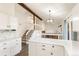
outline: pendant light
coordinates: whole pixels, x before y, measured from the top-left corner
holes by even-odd
[[[49,10],[49,19],[47,19],[47,22],[53,22],[51,15],[51,10]]]

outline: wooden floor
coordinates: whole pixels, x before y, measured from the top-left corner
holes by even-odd
[[[24,43],[22,43],[22,48],[21,52],[16,55],[17,56],[28,56],[28,45]]]

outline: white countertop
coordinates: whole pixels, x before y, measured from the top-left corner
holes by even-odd
[[[5,40],[13,39],[21,37],[18,35],[19,34],[15,32],[17,31],[0,31],[0,42],[4,41]]]
[[[41,39],[41,34],[43,34],[39,31],[34,31],[34,33],[33,33],[31,38],[30,38],[29,42],[36,42],[49,44],[53,44],[60,45],[64,46],[65,49],[68,54],[68,55],[72,56],[79,55],[79,42],[68,40],[64,40],[58,39],[60,40],[54,39],[42,38]]]

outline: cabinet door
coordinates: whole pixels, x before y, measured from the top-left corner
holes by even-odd
[[[10,48],[8,47],[2,47],[1,52],[2,50],[2,56],[10,56]]]
[[[63,46],[56,45],[55,44],[54,49],[53,53],[54,51],[54,56],[64,56],[65,54],[65,50]]]
[[[28,51],[29,55],[30,56],[37,56],[37,44],[34,42],[29,42],[29,49],[28,47],[29,53]]]
[[[18,22],[16,17],[12,17],[12,15],[9,20],[11,28],[12,29],[17,29],[18,25]]]
[[[19,39],[15,39],[11,41],[10,54],[11,55],[13,55],[11,56],[15,55],[20,52],[21,48],[21,39],[17,38]]]
[[[10,43],[10,54],[11,56],[15,55],[15,52],[14,52],[16,41],[15,40],[11,40]]]
[[[10,56],[10,49],[9,42],[5,41],[7,42],[4,42],[0,44],[0,56]]]
[[[14,51],[16,55],[17,54],[21,51],[21,39],[16,39]]]
[[[50,56],[51,54],[51,45],[47,44],[39,43],[37,43],[37,55],[40,56]]]
[[[7,15],[8,14],[0,13],[0,29],[6,29],[10,26],[8,26],[9,22],[9,19]]]
[[[10,51],[9,47],[2,47],[4,46],[0,47],[0,56],[10,56],[10,52],[9,49]]]

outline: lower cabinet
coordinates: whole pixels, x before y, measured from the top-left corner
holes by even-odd
[[[64,51],[65,53],[64,47],[59,45],[46,44],[43,43],[31,42],[29,44],[29,53],[28,51],[30,57],[31,56],[64,56],[65,55]]]
[[[37,47],[36,43],[29,43],[28,51],[29,49],[28,54],[31,56],[37,56]]]
[[[15,55],[21,51],[21,38],[20,40],[18,39],[14,40],[10,43],[13,43],[10,48],[10,54],[11,56]]]
[[[52,50],[53,52],[53,49],[51,47],[51,45],[42,43],[37,43],[37,55],[40,56],[50,56],[51,54],[51,48]]]
[[[9,53],[10,50],[9,47],[0,47],[0,56],[9,56],[10,55],[10,51]]]
[[[55,45],[54,47],[54,51],[52,52],[54,52],[54,56],[65,56],[65,51],[64,47],[59,45]]]
[[[21,48],[21,39],[19,38],[17,39],[9,40],[8,42],[8,40],[4,42],[1,42],[0,45],[0,56],[13,56],[20,52]]]

